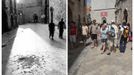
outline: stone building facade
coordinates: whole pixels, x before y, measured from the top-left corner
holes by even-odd
[[[16,0],[2,0],[2,33],[6,32],[15,28],[18,27],[17,21],[17,17],[16,6]]]
[[[127,22],[130,23],[131,27],[132,25],[132,0],[116,0],[116,5],[115,3],[116,11],[115,10],[116,18],[116,22],[118,23],[122,23],[124,20],[124,10],[127,9],[127,16],[128,14],[127,18]]]
[[[86,5],[85,0],[68,0],[68,33],[70,33],[70,25],[71,21],[75,22],[77,29],[77,34],[78,38],[77,36],[77,42],[78,40],[78,39],[82,38],[80,37],[83,23],[86,22]],[[69,42],[70,44],[70,38],[68,38]],[[69,36],[71,35],[69,34],[68,34]]]
[[[69,0],[68,3],[68,22],[70,23],[72,21],[76,22],[76,25],[79,25],[80,22],[82,24],[84,22],[86,15],[86,10],[85,9],[86,5],[85,0]]]
[[[38,16],[38,21],[41,22],[41,15],[44,14],[45,14],[45,18],[48,18],[45,20],[49,19],[49,13],[45,11],[49,11],[49,7],[48,4],[49,6],[48,2],[45,2],[49,0],[21,0],[17,3],[17,7],[18,17],[19,18],[18,21],[19,23],[21,21],[20,25],[21,24],[33,22],[33,14],[37,14]],[[46,23],[48,23],[47,21]]]
[[[54,23],[57,24],[59,23],[59,20],[60,22],[62,17],[66,23],[66,0],[49,0],[49,6],[50,8],[53,7],[53,15]],[[49,21],[51,21],[51,13],[49,14],[50,18]],[[50,10],[50,9],[49,8],[49,10]]]
[[[107,23],[111,23],[111,20],[114,20],[115,22],[115,2],[117,1],[113,0],[91,0],[91,19],[93,19],[91,20],[96,19],[98,23],[102,23],[104,19],[105,20],[106,20]]]
[[[66,0],[20,0],[20,1],[17,5],[17,9],[19,14],[20,12],[23,14],[18,16],[20,20],[18,21],[23,21],[23,23],[28,23],[33,21],[33,15],[35,12],[38,16],[39,20],[40,23],[41,21],[41,15],[44,14],[45,16],[45,23],[49,23],[51,20],[50,7],[53,7],[54,11],[53,13],[53,17],[54,23],[58,24],[57,23],[62,19],[60,18],[64,18],[65,21],[66,19]]]

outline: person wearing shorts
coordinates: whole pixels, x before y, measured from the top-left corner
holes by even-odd
[[[88,32],[88,28],[85,22],[84,23],[82,27],[82,39],[85,46],[86,44],[86,43]]]
[[[107,46],[107,42],[108,34],[107,36],[108,29],[106,28],[106,24],[104,24],[101,28],[100,33],[101,31],[101,36],[102,48],[101,46],[102,53],[100,54],[103,54],[106,50]]]
[[[69,38],[71,43],[71,47],[74,48],[76,45],[76,41],[77,29],[75,23],[76,22],[71,22],[70,33],[70,34]]]
[[[98,26],[95,19],[94,21],[93,19],[93,23],[90,28],[91,38],[93,42],[92,47],[93,48],[98,46],[97,37],[98,30]]]
[[[76,35],[70,35],[70,39],[71,43],[75,44],[76,42]]]
[[[91,34],[91,39],[93,40],[97,39],[97,34]]]
[[[107,39],[101,39],[101,41],[102,43],[106,43],[107,41]]]
[[[111,27],[110,29],[111,25],[114,29],[115,31],[115,36],[113,37],[111,37],[110,34],[108,38],[109,50],[107,54],[110,55],[112,51],[116,52],[116,48],[115,48],[118,41],[117,40],[117,36],[118,30],[117,26],[116,26],[114,21],[112,19],[110,26],[108,28],[110,32]]]

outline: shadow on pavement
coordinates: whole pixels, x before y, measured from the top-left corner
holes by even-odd
[[[86,47],[92,43],[90,42],[88,43],[86,43],[85,47],[83,43],[80,43],[76,48],[72,49],[68,48],[68,70],[69,70],[79,56],[84,49]]]
[[[13,30],[13,32],[11,32],[11,34],[13,34],[14,37],[10,39],[3,41],[2,42],[8,41],[4,45],[2,45],[2,75],[5,75],[5,72],[6,72],[6,68],[9,58],[11,51],[17,32],[18,29]],[[2,40],[7,38],[7,37],[4,38],[4,37],[2,38]],[[9,34],[9,37],[13,37]],[[10,33],[10,32],[9,33]],[[2,36],[3,36],[3,35]],[[8,35],[7,35],[8,36]]]
[[[53,46],[57,48],[65,49],[65,46],[61,41],[53,40],[50,39],[50,42],[49,42],[51,46]]]
[[[87,45],[85,46],[89,46],[92,42],[89,42],[85,44]]]

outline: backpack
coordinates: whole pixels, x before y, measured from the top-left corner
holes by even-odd
[[[108,32],[110,37],[115,37],[115,30],[113,26],[110,26],[109,32]]]
[[[123,35],[126,39],[129,35],[129,30],[126,28],[125,27],[123,31]]]

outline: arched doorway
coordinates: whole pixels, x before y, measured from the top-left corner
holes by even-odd
[[[123,21],[124,19],[127,24],[128,19],[128,12],[127,8],[125,9],[124,10],[123,14],[124,12],[123,16],[124,14]]]

